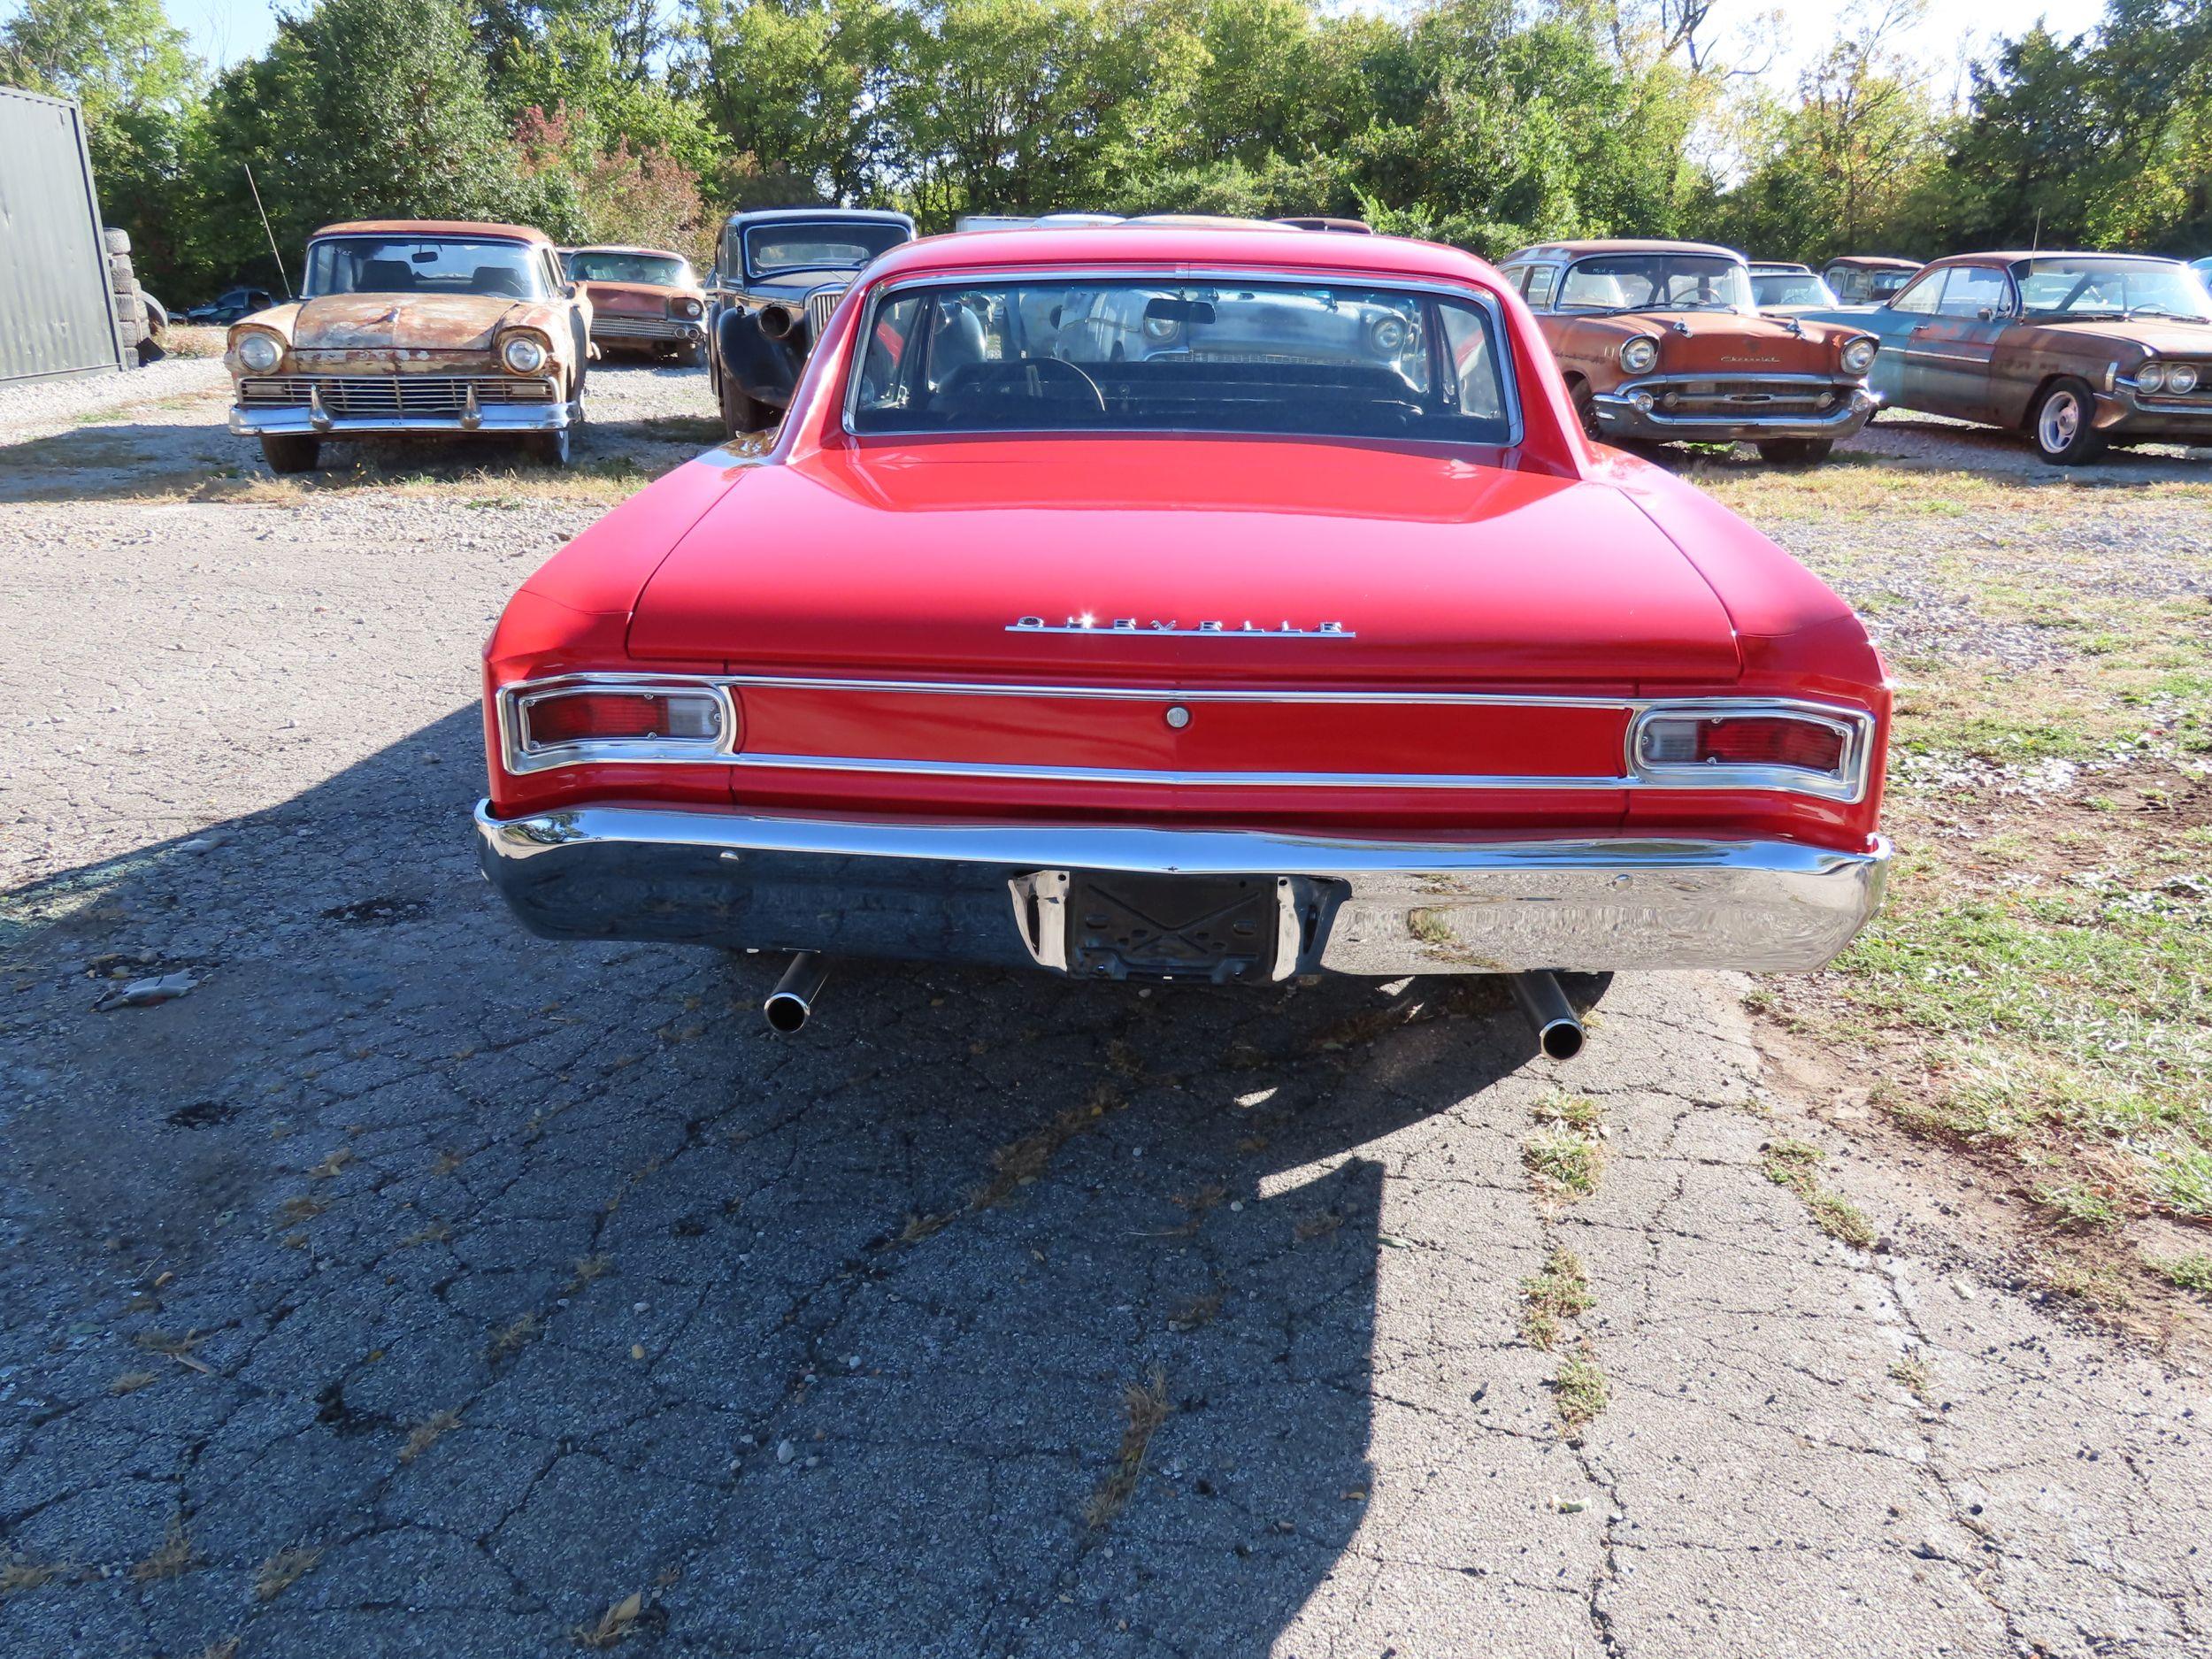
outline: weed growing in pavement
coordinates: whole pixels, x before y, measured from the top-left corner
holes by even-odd
[[[1535,1347],[1548,1351],[1556,1346],[1563,1323],[1592,1310],[1595,1304],[1584,1264],[1578,1255],[1564,1244],[1554,1241],[1543,1271],[1521,1281],[1522,1306],[1520,1333]]]
[[[604,1649],[613,1647],[626,1636],[643,1611],[642,1592],[634,1592],[609,1606],[596,1622],[578,1626],[572,1634],[578,1646],[591,1649]]]
[[[1603,1156],[1600,1144],[1595,1139],[1561,1125],[1538,1133],[1525,1141],[1522,1151],[1523,1162],[1538,1189],[1548,1195],[1572,1199],[1586,1196],[1595,1191]]]
[[[261,1566],[256,1578],[255,1592],[257,1599],[264,1601],[273,1600],[312,1569],[320,1561],[323,1552],[320,1548],[301,1547],[283,1549],[270,1556]]]
[[[541,1334],[541,1323],[534,1312],[525,1311],[495,1332],[488,1343],[487,1356],[488,1362],[495,1365],[513,1357]]]
[[[1818,1147],[1795,1138],[1780,1138],[1763,1145],[1762,1168],[1769,1179],[1793,1191],[1803,1201],[1816,1223],[1825,1233],[1857,1248],[1871,1248],[1878,1240],[1875,1228],[1858,1208],[1842,1196],[1818,1186],[1816,1172],[1826,1156]]]
[[[1924,1403],[1931,1399],[1932,1379],[1924,1363],[1916,1356],[1908,1356],[1894,1363],[1889,1369],[1890,1377]]]
[[[70,1570],[62,1563],[34,1562],[15,1557],[0,1561],[0,1599],[38,1589]]]
[[[158,1380],[158,1373],[148,1371],[131,1371],[120,1374],[111,1380],[109,1386],[109,1394],[118,1396],[127,1395],[151,1386]]]
[[[178,1577],[200,1563],[198,1550],[192,1542],[181,1514],[173,1512],[168,1519],[162,1541],[146,1557],[130,1567],[129,1576],[139,1582],[150,1582]]]
[[[1608,1380],[1586,1342],[1579,1351],[1562,1360],[1554,1386],[1557,1411],[1563,1425],[1571,1434],[1579,1432],[1604,1411],[1609,1401]]]
[[[2177,1257],[2152,1257],[2148,1263],[2154,1271],[2177,1288],[2212,1295],[2212,1254],[2189,1253]]]
[[[1123,1400],[1125,1425],[1113,1469],[1086,1506],[1085,1521],[1092,1530],[1103,1529],[1119,1515],[1137,1489],[1152,1439],[1172,1411],[1163,1373],[1156,1369],[1147,1382],[1127,1385]]]
[[[414,1462],[430,1448],[443,1435],[459,1425],[460,1417],[457,1411],[448,1409],[439,1412],[413,1428],[410,1432],[399,1453],[399,1461],[403,1464]]]

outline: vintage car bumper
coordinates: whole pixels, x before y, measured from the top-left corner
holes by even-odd
[[[419,434],[507,434],[557,431],[576,424],[579,410],[559,398],[550,382],[411,377],[254,377],[242,383],[228,418],[228,430],[239,435],[361,436]]]
[[[1601,429],[1606,436],[1649,442],[1719,442],[1799,439],[1835,441],[1849,438],[1860,431],[1881,407],[1880,399],[1863,386],[1852,388],[1845,399],[1827,411],[1790,409],[1761,411],[1756,405],[1725,411],[1702,408],[1683,412],[1671,412],[1657,401],[1671,388],[1655,383],[1647,386],[1628,385],[1615,392],[1596,394],[1594,400]]]
[[[2094,426],[2114,436],[2163,438],[2187,444],[2212,444],[2212,396],[2180,400],[2170,398],[2146,399],[2124,383],[2097,396]]]
[[[1880,907],[1890,853],[1886,841],[1857,855],[1785,841],[1632,838],[1508,841],[1386,841],[1265,832],[1100,825],[910,823],[760,816],[624,804],[597,805],[502,820],[483,803],[475,812],[481,869],[527,927],[546,936],[653,941],[1104,972],[1075,940],[1076,895],[1122,880],[1256,879],[1276,934],[1267,975],[1640,969],[1809,970],[1830,961]]]

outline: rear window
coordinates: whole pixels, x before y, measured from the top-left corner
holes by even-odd
[[[1510,442],[1514,417],[1493,312],[1475,299],[1363,286],[1133,279],[998,282],[902,288],[880,298],[871,313],[852,404],[853,429],[863,434],[1096,431],[1253,433],[1318,436],[1402,437],[1494,444]]]

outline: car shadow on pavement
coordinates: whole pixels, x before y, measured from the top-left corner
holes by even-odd
[[[12,1172],[0,1288],[0,1525],[15,1562],[56,1571],[0,1604],[0,1640],[14,1652],[190,1653],[240,1637],[239,1655],[540,1652],[581,1638],[640,1653],[1263,1653],[1352,1562],[1371,1488],[1379,1258],[1428,1247],[1385,1225],[1379,1137],[1433,1125],[1428,1156],[1469,1209],[1521,1201],[1508,1131],[1454,1111],[1532,1054],[1505,1001],[1483,981],[1325,982],[1266,992],[1075,984],[1047,976],[844,963],[803,1037],[772,1037],[757,1014],[776,963],[672,948],[547,943],[521,933],[475,874],[468,814],[480,774],[479,717],[465,708],[273,808],[5,894],[1,1153]],[[1437,1256],[1425,1284],[1448,1297],[1463,1266]],[[127,1006],[147,980],[182,994]]]

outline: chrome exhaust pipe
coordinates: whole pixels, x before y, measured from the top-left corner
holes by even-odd
[[[807,1022],[828,974],[830,964],[814,951],[800,951],[793,956],[783,976],[764,1002],[764,1014],[770,1029],[783,1034],[796,1034]]]
[[[1534,971],[1512,974],[1510,983],[1514,997],[1535,1035],[1543,1055],[1557,1063],[1573,1059],[1584,1047],[1585,1034],[1582,1022],[1551,971]]]

